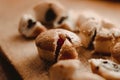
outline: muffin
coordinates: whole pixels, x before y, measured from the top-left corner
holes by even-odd
[[[67,16],[67,12],[65,8],[63,7],[65,6],[63,6],[59,3],[56,1],[42,1],[44,2],[40,2],[39,4],[34,7],[34,11],[35,13],[36,19],[42,23],[43,24],[47,26],[47,28],[49,28],[53,27],[54,29],[54,24],[58,24],[62,22],[63,20],[64,22],[64,18],[65,20]]]
[[[86,11],[88,12],[84,12],[80,14],[78,20],[77,21],[77,25],[79,30],[79,34],[77,34],[81,37],[81,41],[84,47],[87,48],[91,46],[92,46],[93,43],[91,42],[93,42],[96,35],[96,34],[101,26],[101,21],[100,23],[101,19],[100,18],[96,13],[92,12]],[[87,13],[89,12],[89,14]]]
[[[38,49],[38,52],[39,54],[42,59],[50,62],[56,62],[59,56],[59,60],[60,59],[59,54],[60,56],[60,52],[61,54],[62,52],[61,57],[65,57],[63,55],[65,54],[69,55],[73,55],[68,58],[76,58],[77,58],[77,54],[78,54],[77,52],[79,49],[81,45],[82,47],[81,42],[80,38],[74,33],[63,29],[52,29],[47,31],[46,31],[40,34],[36,39],[36,45]],[[69,50],[73,52],[74,53],[69,52]],[[66,47],[68,48],[65,48]],[[72,57],[73,56],[75,57]],[[67,58],[69,57],[66,57]]]
[[[108,80],[120,80],[120,65],[109,60],[101,59],[90,59],[89,62],[90,62],[91,68],[94,74],[95,73],[101,75],[103,77]]]
[[[108,20],[103,19],[102,21],[102,25],[101,29],[97,32],[94,42],[94,46],[95,52],[102,53],[104,53],[110,55],[111,51],[111,49],[114,45],[116,42],[120,41],[120,34],[119,27],[114,24]],[[104,46],[106,47],[103,47]]]
[[[26,37],[27,38],[33,38],[37,37],[40,33],[46,31],[47,30],[41,23],[36,21],[33,16],[26,14],[25,16],[24,14],[20,20],[19,25],[18,31],[19,29],[20,34]]]
[[[95,39],[93,43],[95,52],[104,54],[109,55],[110,55],[111,51],[110,53],[111,47],[112,47],[114,42],[113,41],[113,36],[111,32],[110,31],[110,30],[102,28],[96,35]]]
[[[81,62],[80,61],[76,59],[77,60],[73,59],[69,60],[71,59],[67,60],[63,60],[59,61],[50,68],[49,72],[49,76],[50,80],[105,80],[105,79],[101,77],[96,74],[90,73],[91,72],[86,72],[82,71],[83,66]]]

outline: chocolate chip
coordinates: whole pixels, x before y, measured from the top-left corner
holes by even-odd
[[[61,24],[64,20],[68,18],[68,16],[64,17],[60,17],[62,18],[58,21],[58,24]]]
[[[37,23],[35,22],[31,19],[28,20],[28,24],[27,27],[29,28],[31,28]]]
[[[117,64],[113,64],[114,68],[117,69],[119,68]]]
[[[72,41],[70,37],[68,36],[65,37],[72,43]]]
[[[96,69],[99,70],[99,66],[97,66]]]
[[[109,63],[107,61],[103,61],[104,65],[105,64]]]
[[[53,10],[54,9],[49,8],[46,13],[45,16],[45,20],[48,22],[54,21],[55,20],[57,16]]]
[[[90,42],[88,49],[93,49],[93,42],[95,39],[97,32],[95,29],[94,34]]]

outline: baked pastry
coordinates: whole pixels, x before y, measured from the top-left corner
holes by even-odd
[[[79,15],[79,19],[77,20],[77,24],[80,32],[79,33],[78,35],[81,37],[81,41],[84,47],[87,48],[90,46],[92,46],[92,43],[96,35],[96,34],[100,28],[101,26],[101,21],[100,23],[101,20],[98,15],[94,14],[96,13],[89,12],[89,15],[88,12],[85,12]]]
[[[120,65],[117,64],[109,60],[101,59],[91,59],[89,60],[91,67],[91,68],[94,74],[95,73],[101,75],[103,77],[108,80],[120,80]]]
[[[67,18],[67,12],[65,8],[59,3],[55,1],[44,1],[40,3],[34,7],[35,15],[37,20],[41,22],[43,24],[48,25],[47,28],[51,28],[51,25],[54,29],[54,24],[59,24],[63,22],[61,21],[65,21],[63,20]]]
[[[105,80],[105,79],[95,74],[89,72],[85,72],[81,71],[83,67],[81,62],[79,60],[75,59],[70,59],[72,60],[63,60],[59,61],[50,68],[49,73],[50,80]]]
[[[120,42],[117,42],[111,49],[111,56],[112,58],[115,62],[120,63]]]
[[[78,31],[77,28],[78,30],[77,25],[77,19],[79,14],[78,12],[74,13],[76,11],[71,10],[67,11],[64,7],[64,5],[63,7],[60,3],[53,1],[55,2],[51,1],[45,1],[43,2],[42,2],[36,6],[34,8],[35,14],[38,21],[42,22],[42,24],[46,25],[46,27],[50,29],[51,28],[62,28],[72,31],[76,32]]]
[[[81,62],[80,61],[75,59],[70,59],[72,60],[63,60],[59,61],[50,68],[49,72],[50,80],[69,80],[72,76],[76,70],[79,70]]]
[[[109,20],[103,19],[102,22],[102,28],[97,32],[94,42],[94,48],[95,52],[107,54],[110,54],[111,52],[111,48],[113,47],[114,43],[118,41],[119,38],[120,40],[119,36],[120,38],[120,32],[118,28],[119,27],[115,27],[117,26],[115,25],[111,22]],[[103,47],[104,46],[106,47]]]
[[[96,34],[96,35],[95,39],[93,43],[94,44],[94,48],[95,52],[107,54],[107,55],[110,54],[111,47],[113,46],[113,36],[110,30],[103,28]]]
[[[28,38],[33,38],[37,37],[40,33],[46,31],[46,29],[41,23],[36,21],[31,15],[26,15],[28,14],[24,15],[23,15],[19,23],[19,29],[18,29],[20,33],[24,36]]]
[[[83,23],[80,28],[79,31],[80,31],[79,36],[81,37],[81,41],[84,47],[87,48],[92,46],[94,40],[97,33],[98,32],[96,27],[100,27],[100,25],[92,21],[88,21],[88,22]]]
[[[52,29],[50,30],[49,30],[40,34],[36,39],[36,45],[38,49],[39,54],[42,59],[50,62],[54,62],[57,61],[59,55],[61,55],[58,53],[62,53],[62,55],[63,55],[64,51],[69,52],[69,53],[65,53],[68,55],[70,54],[70,58],[76,58],[77,53],[76,55],[76,53],[78,50],[80,48],[81,44],[80,38],[75,34],[72,32],[62,29]],[[75,52],[75,53],[70,53],[71,52],[67,51],[69,50],[73,52]],[[76,56],[74,57],[72,57],[74,54]],[[68,47],[68,49],[66,48],[64,47]],[[71,57],[71,54],[73,55]],[[69,58],[67,57],[66,57],[67,59]],[[64,48],[66,49],[61,49]],[[64,56],[61,56],[63,57],[64,57]]]

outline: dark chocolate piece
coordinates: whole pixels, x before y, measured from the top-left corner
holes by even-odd
[[[37,23],[31,19],[28,20],[28,24],[27,27],[30,28],[31,28]]]
[[[55,20],[57,16],[53,10],[54,9],[49,8],[46,13],[45,16],[45,20],[48,22],[54,21]]]

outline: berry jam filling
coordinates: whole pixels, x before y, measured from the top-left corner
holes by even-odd
[[[64,39],[60,37],[59,38],[57,42],[57,45],[55,53],[56,56],[55,57],[56,62],[61,48],[65,40],[66,39]]]

